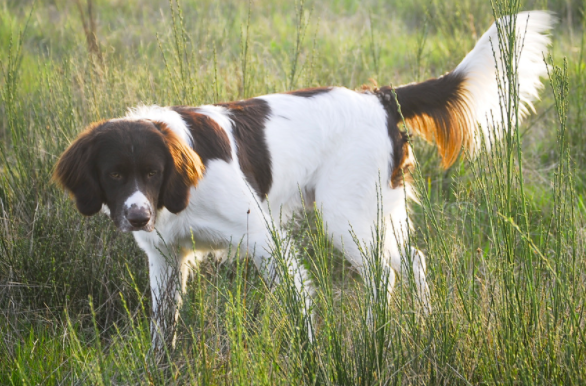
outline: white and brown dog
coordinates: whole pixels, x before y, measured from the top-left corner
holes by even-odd
[[[179,301],[185,285],[189,264],[212,252],[220,253],[246,239],[256,265],[268,276],[276,271],[272,255],[269,205],[286,218],[307,203],[316,203],[337,248],[341,249],[350,263],[364,275],[365,261],[350,232],[351,227],[358,240],[372,242],[372,227],[377,219],[377,189],[381,190],[386,228],[383,262],[388,270],[389,285],[393,287],[395,274],[414,273],[421,301],[428,303],[424,255],[415,249],[406,254],[404,230],[408,223],[406,204],[409,168],[413,164],[407,135],[398,128],[403,119],[414,133],[436,143],[446,168],[454,162],[462,148],[472,151],[499,129],[486,121],[501,123],[499,100],[498,74],[503,72],[496,24],[489,29],[455,70],[439,78],[395,88],[388,87],[358,92],[339,87],[316,88],[263,96],[236,102],[196,107],[142,106],[131,110],[125,117],[95,123],[85,130],[62,155],[56,166],[53,178],[75,197],[77,207],[82,214],[91,216],[103,209],[121,231],[132,231],[138,244],[148,256],[154,314],[159,311],[169,272],[176,265],[182,272],[180,285],[171,286]],[[518,60],[518,94],[522,103],[519,115],[524,116],[537,98],[546,67],[541,58],[549,43],[548,33],[553,19],[547,12],[534,11],[499,20],[502,25],[515,21],[521,51]],[[310,306],[309,286],[304,268],[292,255],[286,259],[300,297]],[[183,251],[179,262],[170,262],[165,256],[170,245]],[[376,187],[381,177],[384,186]]]

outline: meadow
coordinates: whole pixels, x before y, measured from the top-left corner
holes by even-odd
[[[586,205],[586,6],[579,0],[411,0],[333,0],[319,1],[249,0],[95,0],[89,3],[84,0],[0,0],[0,385],[73,384],[139,384],[158,385],[191,384],[459,385],[484,384],[578,385],[586,383]],[[512,107],[504,124],[510,129],[502,142],[470,159],[463,157],[447,171],[442,169],[434,147],[416,138],[412,141],[418,165],[413,173],[420,203],[409,203],[413,228],[408,241],[426,253],[433,311],[427,317],[418,311],[414,282],[399,282],[390,305],[373,297],[372,291],[332,247],[318,211],[298,214],[289,241],[309,267],[316,287],[315,341],[306,341],[302,316],[286,281],[271,290],[246,258],[223,263],[205,262],[190,282],[178,325],[176,347],[153,352],[149,332],[150,299],[146,255],[135,245],[132,235],[118,232],[106,216],[82,217],[68,196],[50,181],[56,158],[86,125],[97,120],[120,116],[136,104],[193,105],[222,102],[306,87],[336,85],[358,90],[363,84],[398,85],[434,77],[453,70],[497,16],[532,9],[548,9],[560,19],[552,33],[549,72],[534,113],[519,126]],[[362,246],[376,273],[380,244]],[[377,241],[384,229],[372,224]],[[372,309],[374,329],[367,320],[368,309]],[[515,78],[511,65],[504,77]],[[505,92],[515,98],[513,86]]]

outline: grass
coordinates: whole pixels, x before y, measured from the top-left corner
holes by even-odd
[[[586,381],[585,276],[586,99],[585,8],[580,2],[554,1],[498,2],[478,1],[383,1],[369,0],[216,2],[206,1],[94,0],[97,46],[91,48],[75,1],[0,1],[0,384],[345,384],[582,384]],[[93,121],[122,115],[127,107],[142,103],[199,105],[304,87],[338,85],[355,88],[375,77],[379,84],[400,84],[436,76],[454,68],[498,14],[535,8],[555,11],[562,21],[554,31],[550,75],[535,113],[518,128],[513,118],[504,123],[514,129],[491,151],[442,171],[434,148],[416,139],[414,146],[419,165],[414,177],[421,203],[411,205],[414,230],[409,241],[426,253],[434,312],[425,319],[416,310],[413,283],[400,282],[389,307],[374,300],[367,285],[347,267],[328,238],[318,213],[302,213],[290,241],[311,270],[316,287],[316,339],[312,344],[303,338],[305,325],[286,282],[270,292],[253,267],[238,259],[226,264],[207,262],[191,283],[182,309],[176,350],[150,351],[148,277],[145,257],[128,234],[119,234],[103,215],[83,219],[67,196],[50,183],[51,170],[59,154],[84,126]],[[363,246],[376,274],[377,246]],[[371,329],[366,318],[370,303],[377,329]],[[86,3],[80,2],[91,34]]]

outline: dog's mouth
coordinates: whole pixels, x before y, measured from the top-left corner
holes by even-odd
[[[135,226],[130,223],[131,222],[125,221],[124,222],[124,223],[117,227],[122,232],[126,233],[127,232],[135,232],[139,231],[152,232],[154,229],[154,221],[150,221],[146,224],[142,226]]]
[[[149,224],[146,225],[141,227],[136,227],[132,226],[126,230],[123,230],[123,232],[134,232],[139,231],[152,232],[154,229],[154,222],[150,223],[149,221]]]

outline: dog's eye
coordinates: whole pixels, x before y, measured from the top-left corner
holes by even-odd
[[[149,178],[154,176],[158,173],[157,172],[156,170],[152,170],[148,172],[147,175]]]
[[[122,177],[121,173],[117,172],[112,172],[109,174],[112,179],[118,180],[122,178]]]

